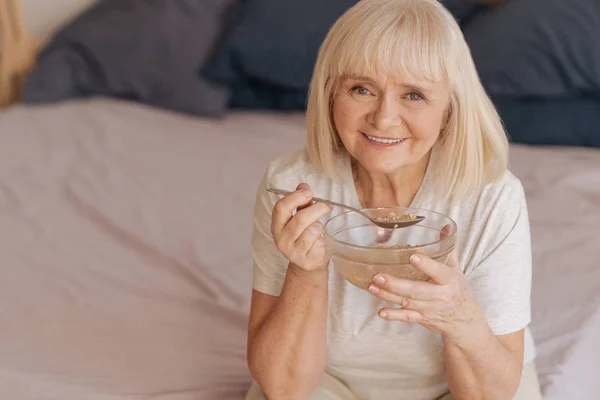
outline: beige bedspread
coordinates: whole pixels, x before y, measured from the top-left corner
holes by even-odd
[[[24,400],[121,400],[142,399],[195,400],[242,399],[250,380],[245,363],[245,336],[250,294],[251,263],[249,245],[255,189],[269,159],[303,143],[303,118],[300,114],[233,113],[224,121],[193,118],[133,104],[99,99],[38,108],[16,108],[0,114],[0,398]],[[598,383],[588,377],[600,375],[599,357],[589,357],[587,349],[600,348],[597,332],[600,326],[600,150],[532,148],[513,146],[512,169],[523,181],[529,198],[535,259],[534,320],[532,329],[538,345],[540,377],[549,398],[564,399],[565,380],[580,379],[584,392],[599,394]]]

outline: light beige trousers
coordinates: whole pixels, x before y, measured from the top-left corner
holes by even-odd
[[[329,374],[325,373],[321,379],[320,384],[308,400],[358,400],[356,396],[341,382]],[[512,400],[542,400],[542,394],[541,394],[537,371],[534,364],[527,364],[524,367],[519,388]],[[247,395],[246,400],[267,400],[259,387],[254,381]],[[453,398],[451,394],[447,394],[437,400],[452,400]]]
[[[528,364],[524,366],[521,378],[521,382],[513,400],[542,400],[542,396],[537,371],[534,364]],[[447,394],[438,400],[453,400],[452,394]]]

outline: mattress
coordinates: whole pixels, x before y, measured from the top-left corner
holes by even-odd
[[[221,121],[170,113],[133,103],[104,99],[92,99],[37,107],[18,106],[0,114],[0,334],[0,399],[126,400],[139,399],[182,400],[242,400],[250,381],[245,360],[246,331],[251,290],[251,258],[249,246],[255,190],[269,160],[304,143],[304,115],[295,113],[233,112]],[[600,235],[600,150],[512,146],[511,169],[524,183],[530,209],[534,250],[533,333],[537,345],[539,373],[547,398],[562,399],[576,381],[580,400],[600,394],[597,379],[600,361],[589,352],[600,347],[597,333],[600,328]]]

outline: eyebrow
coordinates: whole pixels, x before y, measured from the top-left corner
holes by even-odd
[[[426,92],[432,89],[421,85],[413,84],[415,83],[402,82],[396,86],[402,86],[408,89],[417,91]],[[366,76],[350,74],[342,77],[342,79],[347,80],[367,81],[375,84],[375,79]]]

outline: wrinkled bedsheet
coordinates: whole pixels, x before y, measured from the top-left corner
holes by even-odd
[[[246,328],[250,295],[251,261],[249,246],[255,190],[269,160],[304,143],[304,123],[302,114],[235,112],[223,120],[199,119],[121,101],[97,99],[37,107],[16,107],[0,114],[0,398],[26,400],[144,400],[242,400],[250,379],[245,362]],[[530,210],[534,251],[533,333],[537,344],[539,373],[548,399],[590,399],[599,394],[600,338],[600,149],[538,148],[514,145],[510,168],[524,182]]]

